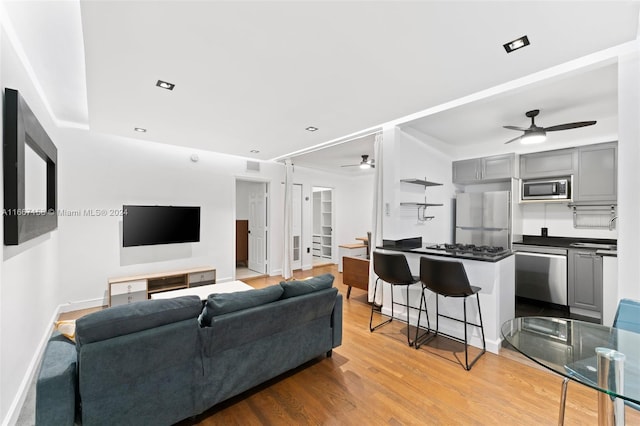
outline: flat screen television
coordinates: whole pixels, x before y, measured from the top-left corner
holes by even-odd
[[[200,242],[200,207],[184,206],[156,206],[134,205],[123,205],[123,247],[196,242]]]

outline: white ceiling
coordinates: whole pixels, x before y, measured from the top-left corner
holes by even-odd
[[[277,158],[328,142],[557,65],[637,38],[639,1],[468,1],[377,1],[326,2],[314,1],[81,1],[78,14],[77,2],[57,1],[4,2],[16,33],[58,121],[88,125],[94,131],[262,159]],[[548,126],[569,121],[600,120],[596,128],[615,113],[615,101],[609,96],[612,68],[597,70],[605,80],[584,75],[582,81],[551,82],[551,89],[516,93],[424,118],[410,125],[449,144],[501,143],[518,135],[500,127],[504,124],[526,126],[525,110],[541,108],[538,124]],[[527,33],[532,46],[507,55],[501,45]],[[177,84],[172,92],[155,87],[158,78]],[[339,163],[355,163],[364,152],[358,147],[351,158],[339,158]],[[148,128],[147,134],[134,133],[134,127]],[[319,127],[317,133],[304,131],[307,126]],[[348,149],[345,143],[334,149]],[[561,133],[588,131],[581,129]]]
[[[571,122],[597,120],[596,126],[547,133],[547,145],[566,138],[578,140],[586,134],[604,137],[617,133],[617,63],[603,65],[587,71],[576,72],[494,96],[424,117],[407,123],[405,125],[456,147],[462,147],[475,144],[479,145],[502,144],[524,133],[506,129],[501,126],[508,125],[528,128],[531,122],[525,115],[528,110],[539,109],[540,113],[535,119],[536,125],[546,127]]]

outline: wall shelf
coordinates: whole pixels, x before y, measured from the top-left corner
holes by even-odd
[[[400,205],[403,206],[415,206],[426,207],[439,206],[443,206],[443,204],[429,203],[408,202],[401,202]]]
[[[426,216],[426,208],[431,207],[444,206],[440,203],[427,203],[427,187],[440,186],[444,184],[430,181],[423,179],[410,179],[401,179],[400,182],[410,184],[423,186],[425,190],[424,198],[424,202],[401,202],[400,205],[402,207],[417,207],[418,215],[418,221],[422,222],[425,221],[432,220],[435,216]]]
[[[430,186],[441,186],[444,184],[429,181],[421,179],[401,179],[401,181],[399,182],[406,183],[420,185],[427,187]]]

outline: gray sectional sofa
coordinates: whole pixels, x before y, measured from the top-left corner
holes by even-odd
[[[86,425],[169,425],[204,412],[209,408],[319,356],[331,356],[332,349],[340,345],[342,340],[342,297],[332,285],[334,276],[326,274],[308,280],[284,282],[267,288],[227,294],[213,294],[204,302],[195,296],[141,302],[106,309],[80,318],[76,323],[76,344],[54,332],[45,351],[36,387],[36,425],[73,425],[74,421]]]

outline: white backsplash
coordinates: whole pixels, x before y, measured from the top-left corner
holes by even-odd
[[[541,228],[545,227],[548,228],[548,236],[553,237],[600,238],[609,239],[617,239],[617,229],[610,230],[606,229],[577,229],[573,227],[573,214],[572,209],[568,207],[566,203],[530,203],[517,205],[521,209],[522,229],[523,234],[528,235],[541,235]]]

